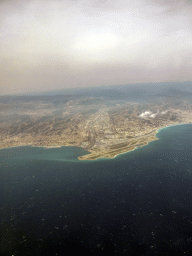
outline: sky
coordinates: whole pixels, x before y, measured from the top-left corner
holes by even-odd
[[[104,86],[143,83],[154,83],[172,81],[192,81],[192,0],[117,0],[8,0],[0,0],[0,94],[4,94],[51,90],[58,89]]]

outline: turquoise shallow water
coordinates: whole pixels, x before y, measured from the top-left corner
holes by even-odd
[[[78,156],[82,155],[86,153],[86,151],[81,148],[73,147],[63,147],[53,148],[39,147],[25,146],[23,147],[15,147],[11,148],[3,149],[0,150],[0,159],[4,160],[3,159],[3,157],[5,157],[10,160],[13,159],[24,160],[28,159],[35,160],[45,160],[66,161],[77,161]]]
[[[85,152],[81,148],[67,147],[49,149],[32,147],[17,147],[0,150],[0,251],[1,255],[56,255],[63,255],[69,248],[71,253],[83,253],[83,255],[105,255],[109,253],[113,255],[155,255],[188,254],[192,252],[192,131],[192,124],[169,127],[161,130],[156,136],[160,139],[150,143],[142,148],[120,155],[113,159],[101,159],[94,161],[80,161],[76,158]]]

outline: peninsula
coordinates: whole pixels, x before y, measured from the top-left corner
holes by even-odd
[[[34,146],[49,147],[72,146],[81,147],[88,151],[88,154],[79,157],[79,160],[92,160],[100,158],[112,158],[119,154],[133,150],[137,147],[141,147],[148,144],[151,141],[157,140],[156,133],[161,128],[172,125],[192,122],[192,104],[191,100],[180,97],[157,97],[152,100],[143,101],[119,100],[109,100],[103,97],[85,97],[65,96],[61,95],[50,97],[32,97],[28,98],[16,97],[10,100],[0,101],[0,148],[29,145]]]

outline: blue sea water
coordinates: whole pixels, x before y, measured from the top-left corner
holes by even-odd
[[[78,156],[86,152],[80,148],[70,147],[54,148],[50,149],[34,147],[20,147],[1,149],[0,151],[0,255],[12,255],[16,256],[29,255],[67,255],[75,253],[86,255],[131,255],[191,255],[192,249],[192,124],[169,127],[161,130],[157,135],[159,140],[151,142],[148,145],[118,156],[113,159],[100,159],[93,161],[79,161]]]

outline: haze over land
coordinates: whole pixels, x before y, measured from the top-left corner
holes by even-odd
[[[0,148],[25,145],[42,146],[79,146],[92,153],[80,159],[94,159],[102,157],[113,157],[118,154],[129,151],[156,139],[155,135],[158,129],[169,125],[192,121],[191,113],[192,49],[192,25],[191,21],[192,7],[191,1],[178,0],[171,2],[160,0],[113,1],[85,0],[76,1],[40,0],[14,1],[0,1],[0,95],[5,95],[0,98],[1,119],[0,130]],[[6,95],[22,95],[28,94],[32,95],[19,97]]]
[[[62,255],[69,250],[72,255],[114,255],[118,256],[153,255],[192,255],[192,185],[192,10],[192,0],[10,0],[0,0],[0,7],[0,189],[0,255],[28,256]],[[160,132],[160,128],[176,125]]]
[[[174,81],[192,81],[192,24],[191,20],[192,10],[192,2],[183,0],[168,1],[160,0],[134,1],[128,0],[112,1],[89,0],[72,1],[18,0],[0,1],[0,94],[21,93],[71,88],[80,88],[121,84],[129,84]]]
[[[157,130],[166,126],[192,122],[192,92],[186,88],[191,89],[191,82],[171,84],[165,83],[158,86],[158,90],[154,85],[140,85],[111,87],[106,89],[100,88],[85,91],[79,90],[75,90],[68,94],[56,91],[47,95],[15,96],[8,96],[0,97],[0,148],[29,145],[50,147],[61,146],[72,146],[81,147],[87,150],[90,154],[78,157],[82,160],[92,160],[103,157],[112,158],[119,154],[123,153],[148,144],[148,143],[157,139],[156,136]],[[186,90],[176,89],[180,87]]]

